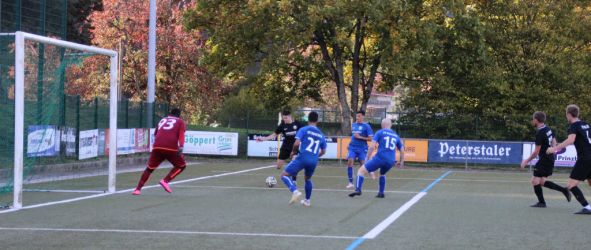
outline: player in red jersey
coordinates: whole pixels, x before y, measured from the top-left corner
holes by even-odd
[[[186,165],[182,152],[183,150],[186,127],[184,121],[180,118],[181,110],[176,108],[171,110],[170,114],[159,122],[154,134],[155,138],[152,152],[151,152],[147,167],[143,173],[136,188],[132,194],[137,195],[141,195],[141,189],[149,178],[151,174],[164,160],[168,160],[174,167],[159,183],[168,193],[172,192],[168,183],[178,175],[185,169]]]

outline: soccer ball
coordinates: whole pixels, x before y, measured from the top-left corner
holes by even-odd
[[[267,177],[265,182],[268,187],[270,188],[275,187],[273,186],[277,184],[277,181],[274,176],[271,176]]]

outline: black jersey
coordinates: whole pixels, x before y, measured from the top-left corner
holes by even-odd
[[[574,144],[577,151],[577,159],[591,160],[591,138],[589,136],[590,125],[583,121],[578,121],[571,124],[568,130],[568,135],[575,134],[576,138]]]
[[[545,126],[538,129],[536,133],[535,146],[542,146],[538,154],[540,164],[548,166],[554,166],[555,159],[554,154],[547,154],[546,152],[549,147],[551,147],[554,136],[553,132],[549,127]]]
[[[286,147],[290,149],[292,148],[294,143],[295,143],[295,136],[297,132],[303,125],[297,121],[293,121],[292,123],[288,124],[287,124],[282,121],[280,125],[276,128],[275,133],[278,134],[282,134],[283,140],[282,148]]]

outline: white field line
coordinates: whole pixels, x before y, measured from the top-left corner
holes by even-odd
[[[448,182],[479,182],[502,183],[530,183],[529,177],[522,180],[513,180],[491,179],[460,179],[456,178],[444,179]],[[433,181],[438,178],[424,178],[402,177],[390,177],[386,180],[412,180],[429,181]],[[315,173],[314,178],[339,178],[343,179],[347,177],[344,175],[340,176],[322,175],[316,175]],[[263,174],[240,174],[246,176],[267,176],[269,175]],[[560,182],[566,182],[568,179],[551,179],[549,180]]]
[[[423,197],[428,193],[424,192],[420,192],[389,216],[364,235],[363,238],[368,239],[372,239],[376,238],[379,234],[395,221],[403,214],[415,204]]]
[[[200,188],[223,189],[237,189],[254,190],[258,190],[281,191],[285,191],[285,189],[283,188],[279,188],[257,187],[235,186],[211,186],[189,185],[177,185],[176,188]],[[313,191],[336,192],[351,192],[354,190],[336,189],[324,189],[314,188]],[[395,190],[393,191],[384,191],[387,193],[397,193],[412,194],[416,194],[419,192],[415,191],[399,191]]]
[[[24,184],[36,184],[56,181],[71,180],[83,178],[100,176],[104,176],[108,175],[108,171],[107,166],[101,169],[87,170],[81,170],[82,173],[77,173],[66,175],[52,176],[48,176],[37,178],[32,177],[27,180],[24,180]],[[126,168],[118,169],[117,174],[129,173],[138,172],[144,171],[146,165],[138,165],[138,166]],[[172,164],[165,162],[157,169],[168,169],[172,168]],[[187,165],[194,165],[201,164],[200,162],[187,162]]]
[[[11,209],[0,211],[0,214],[14,212],[21,210],[29,209],[48,206],[73,202],[101,197],[109,195],[130,192],[134,190],[134,188],[130,189],[121,190],[113,193],[105,193],[75,198],[52,202],[37,204],[36,205],[24,206],[20,209]],[[248,172],[275,167],[275,165],[260,167],[238,171],[214,175],[195,178],[173,182],[169,183],[172,185],[189,182],[220,177]],[[157,185],[146,186],[142,189],[151,189],[149,188],[161,187],[158,183]]]
[[[429,190],[442,180],[444,178],[452,172],[448,171],[442,175],[425,188],[402,206],[395,211],[363,236],[360,238],[369,239],[374,239],[383,231],[389,226],[393,223],[403,214],[425,196]]]
[[[46,189],[23,189],[24,192],[46,192],[65,193],[105,193],[108,191],[90,190],[72,190]]]
[[[12,228],[0,227],[0,230],[5,231],[30,231],[39,232],[39,231],[52,232],[97,233],[119,233],[142,234],[162,234],[185,235],[199,235],[222,236],[248,236],[271,237],[296,238],[313,238],[336,239],[355,239],[359,237],[351,236],[318,235],[287,234],[261,233],[250,233],[228,232],[218,232],[196,231],[185,231],[163,230],[142,230],[120,229],[96,229],[74,228]]]

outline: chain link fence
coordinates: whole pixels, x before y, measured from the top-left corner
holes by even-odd
[[[521,114],[509,114],[493,118],[489,117],[460,114],[451,116],[437,115],[413,114],[401,112],[387,112],[381,109],[367,111],[364,121],[369,123],[375,132],[380,129],[380,123],[383,118],[390,118],[393,122],[393,129],[404,138],[449,139],[514,141],[531,141],[535,131],[531,123],[531,114],[527,113]],[[249,112],[233,116],[226,121],[219,121],[222,128],[233,129],[265,131],[272,133],[281,120],[280,113],[263,115]],[[339,110],[324,110],[318,109],[319,119],[319,127],[327,136],[351,136],[341,129],[341,116]],[[568,125],[565,119],[559,116],[549,116],[546,123],[553,129],[559,138],[565,138]],[[304,122],[307,115],[311,110],[297,110],[292,112],[292,116],[296,120]],[[353,123],[354,118],[350,118]]]

